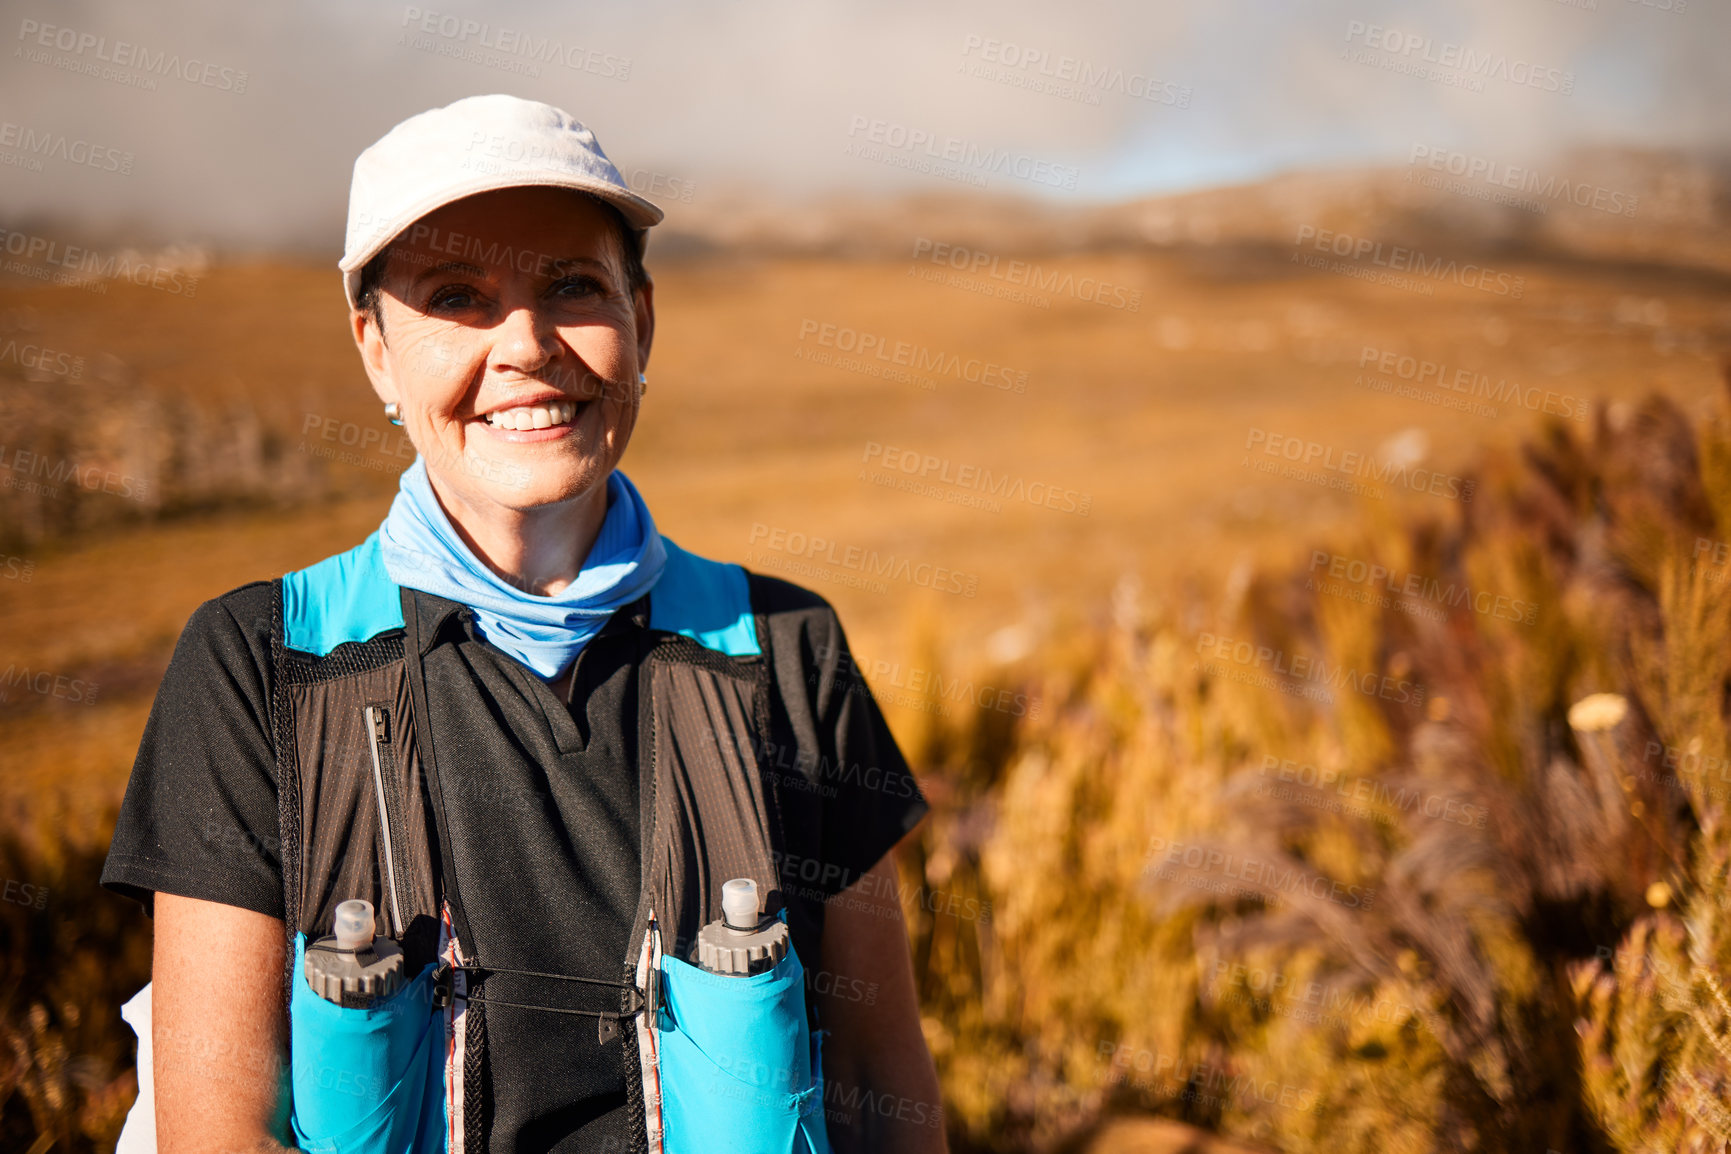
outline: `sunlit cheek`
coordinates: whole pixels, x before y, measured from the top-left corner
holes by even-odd
[[[636,386],[635,375],[628,371],[624,335],[609,325],[566,326],[560,329],[560,337],[576,356],[577,363],[585,367],[579,372],[578,395],[585,399],[598,398],[608,402],[634,395]]]
[[[465,340],[459,333],[439,332],[419,336],[408,345],[402,363],[407,390],[420,402],[418,406],[431,415],[448,415],[457,408],[463,397],[476,359],[472,340]]]

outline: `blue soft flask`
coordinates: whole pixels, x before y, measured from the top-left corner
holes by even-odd
[[[742,879],[726,882],[723,899],[724,918],[705,927],[699,937],[699,966],[664,955],[660,962],[662,994],[657,1023],[664,1145],[667,1154],[706,1154],[721,1149],[733,1154],[830,1154],[824,1119],[821,1056],[807,1022],[803,968],[788,936],[785,917],[760,921],[755,883]]]
[[[292,1106],[291,1123],[297,1147],[315,1154],[431,1154],[446,1149],[443,1016],[435,1010],[435,966],[429,963],[416,977],[404,979],[399,952],[393,974],[380,963],[396,947],[386,939],[372,939],[372,911],[367,902],[346,902],[339,906],[337,936],[315,942],[316,964],[308,967],[306,935],[296,934],[294,986],[290,1002]],[[363,929],[357,916],[354,942],[343,938],[343,907],[366,906]]]

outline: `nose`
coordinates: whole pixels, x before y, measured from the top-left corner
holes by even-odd
[[[558,354],[559,340],[552,318],[532,305],[525,303],[510,307],[494,330],[495,336],[490,362],[495,371],[516,371],[529,375],[537,373]]]

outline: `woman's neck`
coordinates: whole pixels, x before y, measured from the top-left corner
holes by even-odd
[[[555,596],[575,581],[599,534],[609,505],[606,478],[573,499],[527,510],[491,503],[482,506],[469,502],[429,472],[429,480],[439,504],[467,546],[501,579],[534,596]]]

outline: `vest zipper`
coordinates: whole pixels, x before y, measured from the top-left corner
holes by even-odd
[[[389,894],[393,936],[400,940],[404,932],[404,926],[395,867],[395,835],[391,820],[379,746],[389,741],[389,713],[383,706],[369,705],[364,708],[364,712],[371,753],[376,796],[385,857],[386,883]]]

